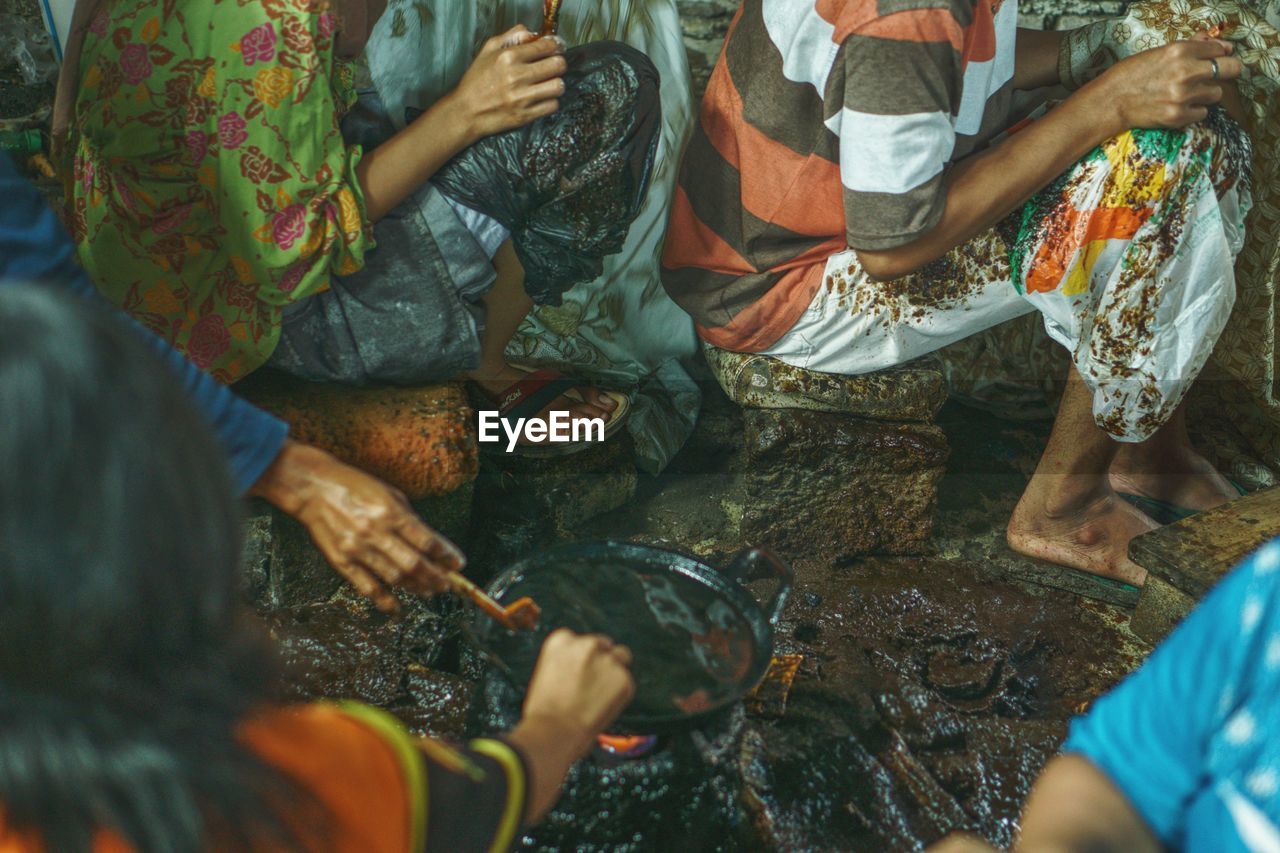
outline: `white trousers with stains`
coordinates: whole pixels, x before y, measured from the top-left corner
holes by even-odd
[[[893,282],[872,282],[850,250],[829,258],[824,284],[800,320],[766,354],[808,370],[854,375],[896,366],[1036,309],[1042,313],[1048,335],[1070,351],[1074,365],[1093,392],[1094,421],[1111,436],[1126,443],[1146,440],[1173,415],[1210,356],[1235,304],[1234,261],[1244,243],[1244,220],[1249,210],[1250,146],[1242,128],[1221,114],[1183,131],[1148,130],[1127,132],[1103,144],[1027,204],[1017,236],[988,231],[919,272]]]
[[[806,370],[847,375],[868,373],[900,365],[1034,310],[1013,285],[1005,243],[991,230],[970,241],[973,257],[957,252],[919,272],[894,282],[876,282],[863,271],[853,250],[842,251],[828,259],[823,285],[795,325],[764,354]],[[960,264],[950,260],[960,254]]]

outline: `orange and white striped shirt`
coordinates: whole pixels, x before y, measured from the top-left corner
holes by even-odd
[[[741,351],[766,350],[795,323],[821,285],[827,258],[847,248],[884,250],[908,243],[936,227],[945,205],[944,173],[949,164],[975,151],[1005,128],[1009,117],[1017,23],[1016,0],[744,0],[714,71],[684,162],[669,229],[662,275],[668,294],[696,319],[701,337],[718,346]]]

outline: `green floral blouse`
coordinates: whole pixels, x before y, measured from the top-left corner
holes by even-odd
[[[337,124],[355,99],[349,66],[335,57],[334,38],[339,23],[321,0],[109,0],[94,18],[82,51],[81,81],[69,136],[71,218],[80,258],[105,295],[217,378],[232,383],[265,363],[278,343],[282,312],[285,305],[328,288],[331,275],[356,272],[374,243],[355,169],[363,151],[344,144]]]

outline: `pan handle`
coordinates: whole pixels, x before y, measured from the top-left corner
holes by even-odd
[[[794,583],[794,574],[790,566],[768,549],[755,547],[742,550],[733,556],[722,573],[740,582],[768,579],[778,580],[778,587],[766,608],[770,624],[776,624],[784,608]]]

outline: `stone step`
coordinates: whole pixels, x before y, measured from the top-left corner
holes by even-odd
[[[1131,620],[1131,628],[1142,640],[1158,643],[1221,578],[1261,545],[1280,535],[1280,487],[1272,487],[1135,538],[1130,545],[1130,557],[1150,573]]]
[[[704,350],[708,364],[728,397],[743,408],[770,409],[798,409],[835,413],[882,420],[931,422],[946,401],[947,390],[940,366],[932,359],[919,359],[904,366],[866,374],[850,376],[807,370],[761,354],[737,353],[706,345]]]
[[[748,409],[746,415],[744,462],[746,502],[741,531],[745,541],[774,548],[787,558],[814,557],[840,561],[871,553],[918,554],[929,552],[936,513],[938,489],[950,451],[943,430],[931,424],[911,422],[895,423],[815,411]]]
[[[745,495],[741,532],[746,541],[773,548],[789,560],[804,557],[844,560],[872,553],[918,554],[930,551],[939,485],[949,453],[946,436],[932,421],[946,399],[947,389],[942,372],[932,359],[922,359],[898,368],[853,377],[807,370],[764,355],[731,352],[706,345],[706,361],[729,399],[745,409],[742,465]]]
[[[475,479],[479,469],[479,454],[474,418],[461,384],[452,383],[407,387],[378,387],[360,388],[303,382],[274,372],[261,370],[236,386],[238,393],[289,423],[293,438],[314,445],[402,490],[413,501],[450,494]]]

